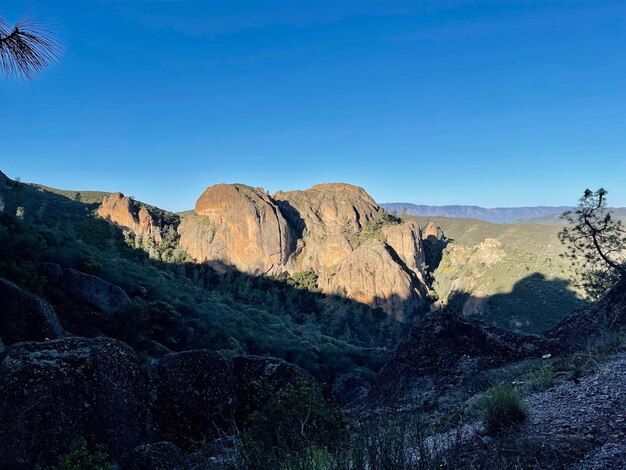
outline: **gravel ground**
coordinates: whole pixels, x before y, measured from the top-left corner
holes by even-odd
[[[580,461],[567,468],[574,470],[607,469],[626,469],[626,353],[621,353],[600,367],[596,374],[581,378],[579,382],[570,382],[562,383],[546,391],[529,396],[526,401],[529,407],[531,415],[524,427],[528,435],[538,438],[546,444],[561,448],[565,445],[571,446],[573,450],[579,450],[587,445],[591,448]]]

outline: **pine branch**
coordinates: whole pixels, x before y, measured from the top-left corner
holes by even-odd
[[[50,65],[59,61],[62,53],[62,46],[52,29],[48,26],[38,22],[35,16],[24,16],[13,27],[4,19],[0,18],[0,71],[7,77],[18,77],[24,79],[32,79],[44,69]]]

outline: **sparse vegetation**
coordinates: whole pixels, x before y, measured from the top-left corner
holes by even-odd
[[[407,216],[407,220],[414,220],[422,227],[431,221],[440,227],[449,239],[441,260],[433,273],[433,286],[439,297],[440,302],[453,306],[454,310],[498,326],[529,333],[540,333],[552,327],[572,310],[585,304],[584,291],[572,284],[571,279],[574,274],[570,262],[559,256],[564,250],[558,238],[559,227],[534,224],[497,224],[471,219],[453,219],[442,217],[421,217]],[[480,250],[480,245],[491,238]]]
[[[485,392],[480,404],[483,411],[485,423],[489,432],[496,433],[504,429],[518,424],[525,420],[529,412],[518,391],[509,382],[492,387]]]
[[[325,468],[332,455],[338,455],[346,443],[348,427],[346,417],[341,409],[326,402],[323,398],[319,387],[312,383],[302,383],[282,389],[270,399],[265,407],[248,417],[241,438],[240,454],[243,460],[242,464],[262,469],[287,468]]]

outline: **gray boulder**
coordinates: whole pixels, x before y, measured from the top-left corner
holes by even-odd
[[[45,275],[52,284],[63,290],[66,294],[75,298],[107,314],[115,314],[130,301],[129,297],[120,287],[110,283],[96,276],[86,274],[71,268],[65,268],[53,263],[41,263],[39,270]]]
[[[90,445],[103,444],[112,459],[118,459],[144,441],[147,421],[147,383],[141,371],[138,356],[130,347],[119,341],[107,338],[67,338],[41,343],[32,342],[15,344],[0,354],[0,461],[5,469],[31,469],[38,464],[43,466],[55,463],[59,455],[65,454],[78,439],[85,438]]]
[[[57,339],[63,337],[63,332],[53,307],[40,298],[23,290],[13,283],[0,277],[0,336],[6,345],[21,341],[42,341],[46,339]]]
[[[231,361],[218,352],[207,350],[192,350],[168,355],[161,359],[151,372],[152,388],[152,409],[156,438],[173,442],[185,449],[191,448],[194,442],[216,438],[223,434],[232,423],[232,418],[235,402],[235,393]]]

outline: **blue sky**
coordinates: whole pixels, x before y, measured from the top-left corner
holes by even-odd
[[[56,24],[66,50],[63,59],[32,82],[0,79],[0,168],[10,176],[69,189],[117,190],[170,210],[190,209],[205,186],[220,182],[239,182],[271,190],[305,188],[318,182],[343,181],[363,186],[379,202],[401,201],[422,204],[472,204],[490,206],[573,204],[585,187],[608,187],[611,205],[626,205],[626,3],[622,1],[446,1],[386,2],[166,1],[76,1],[34,0],[30,4],[45,20]],[[29,2],[14,0],[0,7],[9,21],[18,18]]]

